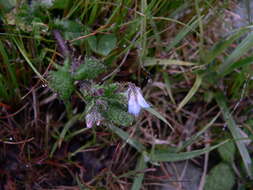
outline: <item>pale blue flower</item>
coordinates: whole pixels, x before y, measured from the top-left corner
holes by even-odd
[[[127,91],[128,99],[128,112],[133,115],[138,116],[141,110],[141,108],[147,108],[151,106],[146,102],[146,101],[143,96],[139,87],[137,87],[133,84],[129,84],[129,87]]]

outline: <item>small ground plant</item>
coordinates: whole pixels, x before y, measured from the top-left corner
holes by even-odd
[[[0,189],[137,189],[198,189],[213,190],[248,189],[252,187],[252,136],[253,132],[252,75],[252,53],[253,37],[250,12],[250,1],[244,1],[248,20],[244,20],[245,26],[235,27],[233,23],[238,22],[237,7],[242,5],[236,1],[200,0],[185,1],[181,0],[113,0],[109,1],[101,0],[0,0]]]

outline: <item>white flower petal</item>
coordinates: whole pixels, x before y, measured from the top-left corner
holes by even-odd
[[[140,113],[141,107],[138,103],[137,101],[137,97],[135,96],[134,91],[133,93],[130,89],[129,94],[128,107],[128,111],[129,113],[134,115],[136,116]]]
[[[150,106],[146,101],[143,96],[141,92],[140,88],[136,88],[137,94],[137,100],[139,105],[143,108],[149,108]]]
[[[132,105],[128,104],[128,111],[129,113],[134,115],[137,116],[139,115],[141,108],[139,104]]]

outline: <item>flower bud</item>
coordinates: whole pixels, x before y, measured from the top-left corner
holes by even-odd
[[[85,120],[86,118],[86,127],[88,128],[92,128],[94,125],[95,123],[98,127],[99,124],[100,126],[100,124],[103,119],[100,113],[94,110],[92,111],[86,115]]]

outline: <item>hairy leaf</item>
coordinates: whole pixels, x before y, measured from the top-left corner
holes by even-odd
[[[77,69],[77,71],[73,74],[75,80],[79,80],[92,79],[96,78],[99,75],[105,71],[105,67],[102,63],[97,60],[93,58],[87,58],[86,60],[85,58],[85,63],[80,65]]]

